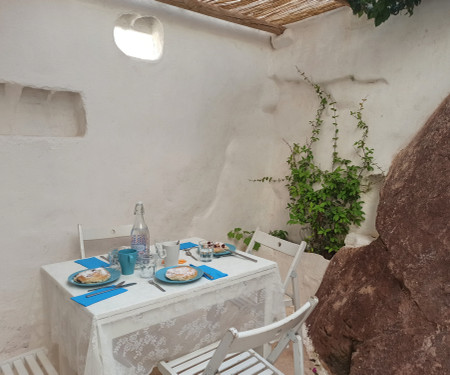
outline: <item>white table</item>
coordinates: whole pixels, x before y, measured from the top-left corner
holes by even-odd
[[[245,330],[261,326],[284,316],[284,308],[281,281],[276,263],[254,256],[256,263],[233,256],[214,258],[212,262],[200,263],[182,253],[182,258],[195,265],[205,264],[228,274],[227,277],[211,281],[203,277],[199,280],[188,284],[161,284],[167,292],[162,292],[139,277],[138,271],[133,275],[121,276],[120,281],[138,282],[124,293],[86,307],[72,301],[70,297],[84,294],[87,290],[68,283],[68,276],[84,267],[72,261],[43,266],[42,275],[45,314],[48,319],[48,346],[53,359],[58,361],[60,375],[135,375],[148,375],[156,364],[163,359],[170,359],[195,350],[218,340],[230,326]],[[197,242],[199,238],[191,238],[181,242]]]

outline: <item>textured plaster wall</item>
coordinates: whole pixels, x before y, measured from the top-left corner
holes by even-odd
[[[79,257],[77,225],[122,224],[132,223],[135,201],[144,200],[146,219],[154,240],[183,238],[195,235],[225,241],[228,229],[241,220],[253,226],[264,219],[264,208],[256,197],[263,199],[267,187],[248,183],[249,170],[259,175],[266,174],[266,164],[258,161],[259,150],[267,150],[265,136],[272,124],[272,116],[262,110],[263,92],[271,50],[268,34],[206,18],[153,2],[31,0],[27,1],[0,0],[0,81],[40,89],[71,91],[81,94],[86,116],[86,134],[81,137],[52,137],[0,136],[1,213],[0,218],[0,291],[0,360],[41,344],[40,266]],[[113,29],[116,19],[126,11],[158,17],[164,25],[165,47],[162,61],[149,63],[126,57],[113,43]]]
[[[0,82],[44,89],[81,93],[86,119],[86,131],[83,137],[54,137],[0,136],[0,205],[0,275],[2,303],[0,307],[0,360],[42,344],[39,269],[41,265],[72,259],[79,255],[76,224],[95,225],[100,223],[123,224],[132,222],[134,202],[143,199],[147,212],[146,217],[154,240],[182,238],[193,235],[226,241],[226,231],[238,225],[249,229],[259,226],[264,230],[284,226],[287,219],[284,185],[250,184],[248,178],[285,175],[285,161],[289,152],[281,139],[303,142],[308,134],[308,121],[314,117],[315,98],[310,89],[299,81],[295,64],[332,92],[344,113],[363,96],[368,98],[366,114],[371,129],[370,140],[375,147],[380,165],[387,170],[394,154],[406,144],[449,91],[448,69],[450,60],[450,3],[445,0],[429,0],[420,5],[412,18],[398,16],[376,30],[369,21],[355,18],[345,9],[291,26],[295,43],[283,49],[272,51],[268,34],[232,25],[153,2],[137,1],[29,0],[25,3],[12,0],[0,0]],[[113,27],[117,17],[126,12],[157,16],[164,24],[165,50],[161,62],[148,63],[126,57],[113,44]],[[352,134],[353,128],[342,113],[342,139]],[[363,231],[373,234],[372,216]],[[369,205],[374,209],[377,197],[374,193]]]
[[[394,155],[408,143],[450,91],[450,2],[446,0],[425,0],[415,9],[412,17],[400,15],[375,28],[372,21],[354,16],[349,8],[344,8],[290,26],[288,35],[292,42],[291,46],[275,50],[270,73],[274,94],[280,98],[272,110],[278,131],[278,145],[271,157],[273,169],[282,167],[288,155],[288,148],[283,146],[282,138],[302,143],[310,133],[308,121],[314,119],[317,101],[311,88],[302,81],[296,70],[296,66],[333,95],[338,104],[340,131],[339,143],[343,156],[350,156],[355,138],[355,122],[349,115],[349,110],[356,110],[361,99],[366,98],[364,117],[370,127],[368,144],[375,148],[376,161],[386,173]],[[377,186],[366,198],[365,209],[368,219],[356,232],[368,236],[376,235],[374,224],[378,195]],[[330,167],[331,126],[324,126],[321,141],[317,148],[319,159],[324,167]],[[287,214],[283,208],[287,198],[284,186],[274,186],[274,195],[282,197],[278,211],[280,220],[286,219]],[[358,240],[353,236],[349,242]],[[278,175],[285,175],[283,169]]]

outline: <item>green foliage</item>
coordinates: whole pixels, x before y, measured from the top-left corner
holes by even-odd
[[[241,228],[234,228],[234,229],[227,233],[228,238],[238,240],[236,241],[240,241],[242,240],[245,245],[248,246],[254,233],[254,231],[241,230],[243,229]],[[260,244],[255,242],[254,247],[253,245],[253,250],[257,250],[260,248]]]
[[[374,170],[373,149],[367,146],[368,127],[362,117],[365,99],[360,102],[358,110],[349,113],[357,120],[357,129],[361,131],[361,138],[354,143],[357,154],[358,164],[340,157],[337,146],[339,130],[337,121],[338,117],[335,100],[318,85],[314,83],[303,73],[299,72],[304,80],[314,88],[319,100],[319,106],[314,120],[309,122],[312,128],[310,140],[304,145],[297,144],[289,145],[291,153],[287,160],[290,171],[289,175],[285,177],[290,198],[287,207],[290,213],[288,224],[295,224],[306,225],[310,230],[310,236],[307,240],[310,246],[310,251],[321,254],[329,258],[343,246],[345,237],[349,233],[351,225],[359,226],[364,219],[361,195],[370,185],[364,185],[368,173]],[[314,159],[313,146],[318,141],[323,122],[323,114],[326,109],[330,110],[334,130],[332,141],[332,164],[330,170],[321,169]]]
[[[369,19],[374,19],[375,27],[386,21],[391,15],[397,15],[404,9],[411,17],[414,7],[420,4],[422,0],[347,0],[354,13],[360,17],[365,13]]]
[[[314,88],[318,98],[319,104],[314,120],[310,121],[311,129],[311,136],[303,146],[297,143],[289,144],[290,152],[287,162],[289,169],[289,174],[283,178],[264,177],[253,181],[274,183],[284,181],[289,193],[289,201],[287,205],[289,212],[288,224],[295,225],[301,225],[304,229],[308,229],[310,234],[305,240],[309,245],[308,251],[320,254],[329,259],[344,245],[344,240],[352,225],[358,226],[364,221],[363,202],[360,196],[370,188],[368,176],[376,168],[382,172],[374,161],[374,150],[366,145],[369,129],[363,118],[362,113],[364,109],[365,98],[360,102],[357,110],[349,113],[356,121],[356,128],[360,133],[360,138],[354,142],[356,162],[340,157],[338,150],[339,130],[336,103],[329,94],[322,89],[318,84],[312,82],[304,73],[299,71],[304,81]],[[329,170],[321,168],[316,162],[313,151],[314,146],[319,140],[321,130],[324,123],[323,116],[326,110],[331,114],[331,124],[334,130],[331,145],[331,166]],[[254,232],[236,228],[228,233],[229,238],[243,241],[248,246]],[[288,233],[282,230],[276,230],[269,233],[287,241]],[[260,244],[255,244],[254,250],[259,248]]]
[[[273,236],[284,240],[288,240],[288,232],[283,230],[273,230],[268,233]]]
[[[254,233],[254,231],[250,231],[242,230],[242,228],[234,228],[234,229],[227,233],[228,238],[238,240],[236,241],[240,241],[242,240],[245,245],[248,246]],[[288,236],[288,232],[283,230],[274,230],[269,232],[269,234],[281,239],[286,240]],[[257,250],[260,248],[261,244],[257,242],[256,241],[253,247],[253,250]]]
[[[306,82],[313,87],[318,98],[319,104],[314,120],[310,121],[311,129],[311,136],[304,146],[297,143],[289,144],[290,154],[287,160],[290,173],[284,179],[269,177],[264,177],[253,181],[270,183],[284,181],[288,190],[290,199],[287,205],[289,216],[288,224],[298,224],[310,230],[310,235],[305,239],[309,245],[308,251],[320,254],[327,258],[331,258],[344,244],[344,239],[349,232],[352,224],[358,226],[364,221],[363,202],[360,195],[370,188],[367,177],[376,167],[380,169],[374,161],[374,150],[368,147],[366,143],[369,129],[362,116],[365,99],[360,102],[357,110],[349,112],[356,121],[356,127],[361,133],[360,137],[354,144],[356,154],[357,164],[340,156],[338,150],[339,131],[336,104],[332,97],[317,84],[313,83],[304,73],[298,72]],[[313,150],[315,143],[319,141],[320,132],[324,124],[323,115],[328,110],[331,115],[331,124],[334,130],[332,138],[331,170],[322,169],[315,161]],[[229,238],[242,239],[248,246],[253,232],[236,228],[228,234]],[[270,233],[286,240],[288,235],[287,231],[277,230]]]

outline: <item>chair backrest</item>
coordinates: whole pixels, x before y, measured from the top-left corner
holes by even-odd
[[[317,297],[312,297],[306,303],[292,314],[281,320],[265,326],[261,328],[240,332],[233,328],[229,329],[220,343],[207,366],[206,374],[214,374],[222,363],[228,353],[236,353],[246,351],[250,349],[262,346],[264,344],[274,341],[279,341],[283,345],[282,349],[284,349],[289,341],[295,341],[295,338],[302,325],[318,303]],[[271,363],[275,362],[281,352],[279,350],[276,357],[269,355]]]
[[[86,257],[85,250],[85,241],[100,240],[115,238],[124,237],[128,237],[130,236],[133,225],[123,225],[111,227],[99,227],[85,228],[80,224],[78,224],[79,239],[80,245],[80,253],[82,259]]]
[[[294,295],[297,293],[296,269],[300,261],[301,256],[306,248],[306,242],[303,241],[299,244],[297,244],[284,240],[278,238],[261,231],[257,228],[254,233],[246,251],[251,253],[254,243],[257,242],[267,247],[293,257],[293,259],[291,263],[285,279],[283,285],[284,292],[286,293],[290,280],[293,284],[293,292],[294,294],[293,301],[296,308],[298,308],[299,300],[298,302],[299,297]]]

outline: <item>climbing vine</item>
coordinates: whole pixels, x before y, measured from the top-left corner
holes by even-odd
[[[264,177],[253,181],[274,183],[284,181],[289,193],[289,201],[287,205],[289,212],[289,219],[288,224],[294,225],[298,224],[308,229],[310,234],[306,239],[309,245],[309,251],[320,254],[327,258],[331,258],[344,244],[344,240],[352,225],[358,226],[364,221],[363,202],[361,196],[370,186],[367,177],[377,166],[374,160],[374,149],[367,146],[367,140],[369,128],[363,118],[363,114],[365,99],[360,102],[356,110],[349,113],[356,121],[356,127],[360,134],[359,139],[354,142],[356,162],[341,157],[338,150],[339,131],[338,118],[336,103],[331,96],[318,85],[310,80],[303,72],[299,71],[303,80],[313,87],[318,98],[319,104],[314,120],[310,120],[311,135],[304,145],[298,143],[288,144],[290,152],[287,162],[289,169],[289,174],[283,178]],[[316,161],[314,154],[314,145],[319,141],[324,122],[323,115],[328,110],[331,115],[331,124],[333,128],[331,163],[330,169],[322,169]],[[250,240],[251,232],[236,228],[228,233],[229,238]],[[288,232],[282,231],[283,238],[287,238]],[[275,235],[280,231],[273,231]]]

